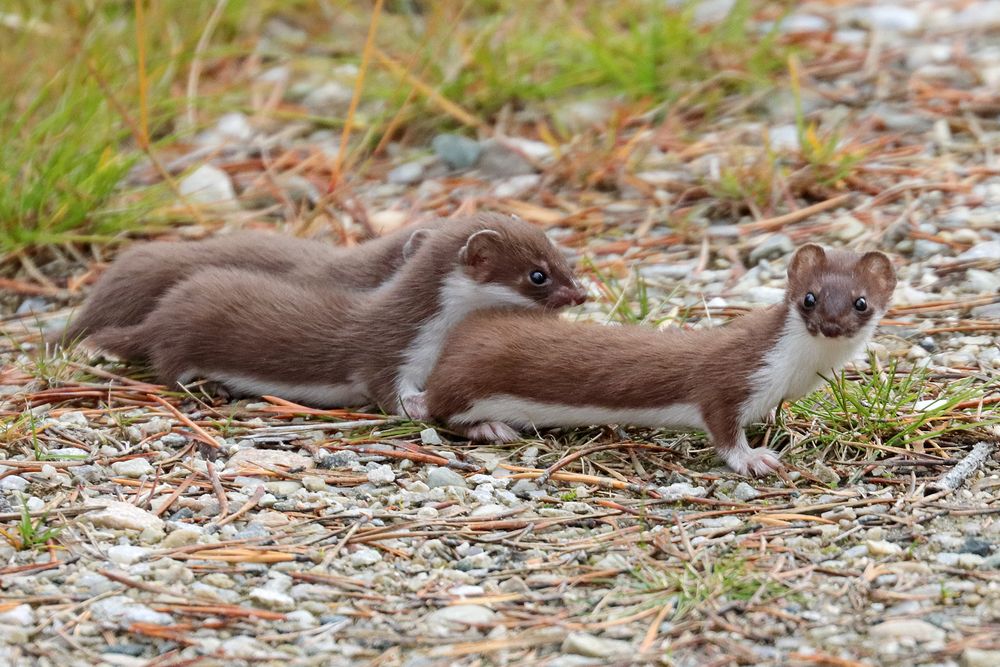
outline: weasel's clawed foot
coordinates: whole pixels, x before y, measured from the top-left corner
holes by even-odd
[[[460,430],[463,434],[470,439],[496,442],[501,443],[513,442],[521,439],[520,433],[515,429],[508,425],[502,422],[482,422],[477,424],[464,427]]]
[[[425,421],[430,418],[430,414],[426,398],[426,391],[400,398],[404,414],[413,420],[421,421]]]
[[[752,449],[747,447],[721,453],[723,458],[732,470],[742,475],[753,476],[764,476],[782,467],[778,454],[770,449],[762,447]]]

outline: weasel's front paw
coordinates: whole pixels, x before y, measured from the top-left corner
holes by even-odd
[[[463,435],[473,440],[481,440],[502,443],[518,441],[521,437],[518,431],[510,426],[502,422],[484,422],[462,428]]]
[[[767,448],[762,447],[753,449],[747,448],[728,452],[724,458],[729,467],[739,474],[750,476],[764,476],[782,467],[780,460],[776,452]]]
[[[426,399],[426,392],[419,393],[410,395],[402,398],[401,403],[404,414],[413,420],[422,421],[428,420],[430,416],[429,410]]]

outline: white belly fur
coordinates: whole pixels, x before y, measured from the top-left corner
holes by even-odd
[[[364,405],[370,401],[367,395],[367,389],[364,383],[356,382],[325,384],[295,383],[275,381],[243,375],[212,372],[189,371],[183,374],[180,382],[185,383],[195,378],[202,377],[219,382],[236,392],[254,395],[270,395],[319,407],[338,407]]]
[[[700,409],[696,405],[684,403],[655,408],[611,408],[602,406],[561,404],[541,402],[505,394],[498,394],[489,397],[475,400],[469,409],[453,417],[451,421],[462,424],[473,424],[481,422],[500,421],[519,428],[544,427],[571,427],[610,424],[617,424],[650,427],[681,427],[701,429],[705,427]]]

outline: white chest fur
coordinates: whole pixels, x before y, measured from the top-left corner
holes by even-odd
[[[784,400],[794,400],[817,388],[823,380],[822,376],[829,377],[857,354],[873,333],[878,318],[872,318],[872,324],[859,331],[854,337],[834,339],[810,335],[797,311],[792,310],[776,343],[765,355],[764,363],[750,378],[752,393],[741,409],[741,422],[745,424],[760,419]]]
[[[456,269],[443,281],[440,293],[438,312],[423,324],[404,355],[404,362],[399,369],[397,377],[397,391],[401,399],[421,391],[440,353],[441,347],[449,330],[474,311],[491,307],[510,306],[526,308],[533,307],[534,302],[507,286],[495,283],[480,283],[466,276],[461,269]]]

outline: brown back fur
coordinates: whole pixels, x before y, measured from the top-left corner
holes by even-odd
[[[120,327],[138,324],[154,309],[159,299],[172,287],[201,269],[213,267],[242,268],[276,275],[292,281],[314,281],[333,288],[369,289],[377,286],[390,277],[404,262],[403,248],[416,227],[409,227],[353,247],[339,247],[322,242],[263,232],[241,232],[199,241],[155,242],[136,245],[123,252],[100,279],[77,316],[65,331],[64,340],[71,341],[107,327]],[[419,226],[433,228],[449,222],[444,220],[435,220]]]

